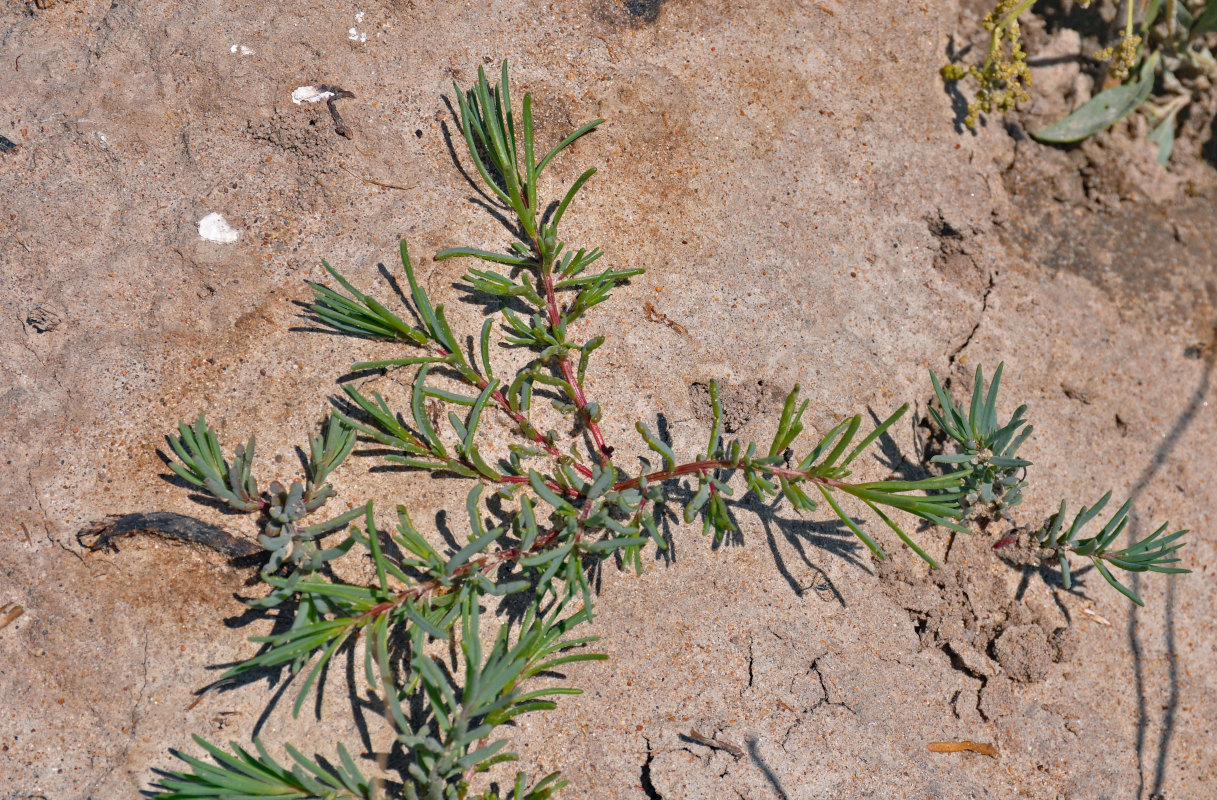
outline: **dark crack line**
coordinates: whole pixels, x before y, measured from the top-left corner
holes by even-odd
[[[33,478],[33,468],[27,470],[27,481],[33,497],[39,509],[41,522],[44,529],[44,534],[49,544],[54,544],[47,519],[46,511],[37,488],[34,483]],[[41,467],[41,455],[37,466]]]
[[[114,757],[103,774],[93,782],[85,796],[92,797],[94,789],[104,784],[109,775],[125,762],[136,736],[136,729],[139,718],[139,708],[143,701],[148,684],[148,660],[149,632],[145,630],[142,665],[142,682],[131,710],[128,735],[120,753]]]
[[[644,736],[647,748],[646,758],[641,768],[640,785],[648,800],[663,800],[662,796],[656,789],[653,783],[651,772],[651,766],[653,761],[654,755],[650,739]]]
[[[808,713],[813,713],[820,707],[824,705],[843,707],[856,717],[856,712],[847,704],[842,701],[833,701],[830,699],[828,686],[818,664],[819,660],[828,654],[824,654],[814,659],[811,664],[808,672],[815,674],[820,684],[823,695],[823,698],[810,709]]]
[[[53,538],[49,525],[47,513],[38,490],[33,481],[33,468],[27,470],[27,482],[39,509],[44,533],[47,543],[70,554],[83,563],[84,558],[69,546]],[[42,455],[40,454],[37,468],[41,468]]]
[[[782,736],[781,745],[783,751],[789,754],[787,744],[794,729],[803,723],[803,719],[796,719],[786,730]]]
[[[987,309],[990,296],[994,288],[997,271],[995,270],[989,273],[989,282],[982,297],[982,307],[974,325],[962,344],[951,353],[948,362],[950,366],[954,365],[957,358],[962,352],[972,341],[976,333],[984,319]]]
[[[974,670],[965,663],[962,656],[958,654],[949,642],[944,642],[936,647],[948,657],[951,667],[969,678],[977,680],[981,683],[976,692],[976,709],[982,720],[986,722],[991,721],[981,707],[981,697],[990,677]],[[956,697],[952,698],[952,710],[956,717],[960,718],[956,707],[957,693]]]
[[[35,468],[40,470],[45,456],[45,448],[39,450],[37,464],[27,470],[27,482],[39,509],[42,524],[47,542],[71,554],[83,563],[83,557],[68,546],[54,539],[49,525],[49,518],[39,492],[34,483],[33,476]],[[28,341],[28,327],[26,320],[20,320],[23,329],[26,333],[26,339],[21,340],[22,345],[50,376],[53,381],[66,396],[67,400],[60,416],[65,423],[71,414],[72,396],[70,387],[65,386],[60,379],[56,370],[47,370],[45,361]],[[60,428],[64,430],[65,426],[61,424]]]
[[[753,644],[752,640],[750,638],[748,646],[748,684],[747,688],[751,689],[754,684],[754,667]]]

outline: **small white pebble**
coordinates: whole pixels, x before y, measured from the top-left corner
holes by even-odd
[[[213,212],[202,218],[198,223],[198,231],[201,238],[208,241],[227,244],[235,243],[240,237],[240,231],[232,227],[220,214]]]
[[[327,100],[334,95],[332,92],[320,90],[318,87],[309,85],[298,87],[292,94],[292,99],[293,103],[298,104],[305,102],[318,102]]]

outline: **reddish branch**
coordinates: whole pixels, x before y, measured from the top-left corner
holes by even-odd
[[[563,378],[570,386],[572,390],[571,397],[584,420],[600,455],[605,462],[611,460],[614,449],[606,444],[597,422],[595,422],[587,412],[588,402],[568,357],[563,355],[558,361]],[[542,278],[546,294],[546,306],[551,328],[556,332],[560,324],[560,315],[558,310],[552,274],[546,270]]]
[[[540,552],[554,543],[566,528],[556,528],[536,538],[530,548],[513,547],[474,557],[443,579],[431,579],[401,591],[391,599],[374,606],[353,619],[354,626],[359,627],[409,601],[435,595],[447,594],[460,582],[476,572],[488,576],[500,564],[521,559]],[[686,463],[672,469],[653,472],[643,477],[650,482],[663,481],[687,475],[707,473],[714,470],[739,468],[736,463],[720,459]],[[802,480],[839,489],[848,485],[840,481],[774,465],[764,465],[759,467],[769,474]],[[578,521],[580,530],[575,534],[577,540],[582,534],[582,524],[590,514],[594,504],[586,503],[580,510]],[[638,487],[642,477],[619,482],[612,488],[617,491]],[[530,480],[522,476],[500,476],[500,483],[527,484]],[[578,492],[547,481],[549,488],[578,497]],[[638,516],[643,512],[640,505]]]
[[[455,570],[448,578],[447,582],[436,579],[427,580],[400,592],[390,600],[375,605],[352,620],[354,626],[359,627],[392,610],[409,601],[433,595],[447,594],[454,588],[454,584],[478,571],[487,576],[499,565],[508,561],[515,561],[539,552],[554,542],[565,529],[557,528],[537,538],[527,550],[517,547],[509,548],[472,558],[469,562]]]
[[[497,389],[490,396],[495,401],[509,417],[519,425],[521,432],[553,458],[562,458],[563,454],[555,447],[550,444],[535,428],[524,414],[512,408],[506,397],[501,390]],[[480,390],[484,390],[488,384],[488,380],[484,376],[475,373],[477,379],[472,379],[462,373],[462,378]],[[584,464],[576,462],[573,467],[584,476],[589,478],[593,476],[592,470]],[[434,345],[435,350],[444,358],[450,355],[449,351],[441,346]]]
[[[474,557],[443,580],[431,579],[401,591],[391,599],[376,605],[354,618],[353,624],[359,627],[407,602],[429,596],[447,594],[458,583],[476,572],[489,576],[494,569],[505,562],[517,561],[540,552],[554,543],[566,528],[557,528],[538,537],[528,549],[513,547]],[[733,462],[726,460],[707,460],[680,465],[670,470],[657,471],[644,476],[649,482],[662,481],[692,474],[700,474],[719,469],[739,468]],[[834,479],[812,475],[792,469],[765,464],[762,468],[770,474],[799,479],[832,487],[841,487],[846,485]],[[618,491],[638,487],[641,477],[616,483],[613,488]],[[521,476],[501,476],[502,483],[527,483],[528,479]],[[583,522],[590,514],[593,504],[588,502],[580,511],[579,522]],[[577,494],[547,481],[551,489]]]
[[[619,491],[638,487],[644,477],[649,482],[657,482],[692,474],[701,474],[720,469],[735,469],[739,466],[731,461],[719,459],[687,463],[668,470],[662,470],[614,484],[613,489]],[[813,475],[792,469],[770,465],[758,465],[758,468],[772,475],[802,480],[836,488],[840,488],[846,485],[834,479]]]

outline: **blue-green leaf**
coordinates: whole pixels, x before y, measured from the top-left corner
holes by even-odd
[[[1159,54],[1155,53],[1144,61],[1135,80],[1103,91],[1063,119],[1033,134],[1038,141],[1053,143],[1067,143],[1080,141],[1117,122],[1136,110],[1149,95],[1153,88],[1155,69],[1159,60]]]

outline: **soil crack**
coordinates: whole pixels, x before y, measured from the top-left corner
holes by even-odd
[[[640,784],[646,796],[650,800],[663,800],[662,796],[656,789],[652,781],[651,768],[654,757],[654,753],[650,739],[644,736],[647,747],[646,758],[641,768]]]
[[[752,688],[754,684],[754,667],[753,644],[751,640],[749,640],[748,653],[748,683],[747,688]]]
[[[827,654],[815,658],[811,663],[808,672],[810,674],[814,673],[819,681],[823,696],[808,712],[813,713],[820,707],[824,705],[833,706],[838,706],[844,708],[856,716],[856,712],[849,705],[842,701],[833,701],[830,697],[829,689],[819,665],[820,660]]]
[[[995,281],[997,274],[996,270],[989,274],[988,284],[982,296],[982,306],[979,314],[969,333],[961,345],[954,350],[949,357],[948,364],[952,366],[954,365],[958,356],[969,346],[985,317],[987,311],[989,299],[995,285]]]

